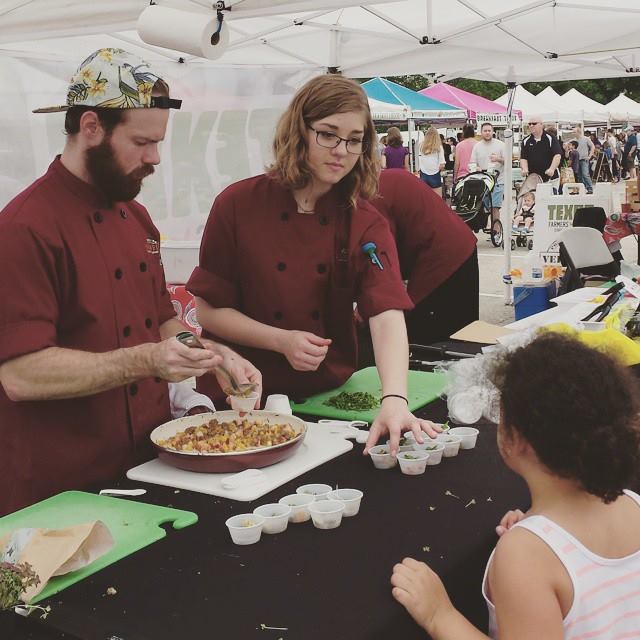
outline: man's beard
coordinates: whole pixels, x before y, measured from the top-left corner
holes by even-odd
[[[145,164],[129,173],[125,174],[116,160],[110,137],[106,136],[98,146],[86,150],[86,164],[92,183],[105,197],[108,203],[131,201],[137,196],[141,189],[143,179],[154,172],[154,167],[150,164]]]

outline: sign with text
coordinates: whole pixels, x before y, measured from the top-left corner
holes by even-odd
[[[572,226],[576,210],[585,207],[602,207],[608,216],[611,210],[611,183],[597,183],[594,187],[594,193],[589,196],[582,187],[576,195],[553,195],[551,184],[541,184],[537,186],[535,208],[532,259],[538,258],[542,264],[555,264],[559,263],[558,233]],[[565,184],[565,190],[570,186]]]

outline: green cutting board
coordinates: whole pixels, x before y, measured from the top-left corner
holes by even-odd
[[[19,528],[38,528],[59,529],[96,520],[100,520],[106,524],[114,539],[114,545],[109,552],[82,569],[51,579],[41,593],[33,599],[33,603],[41,601],[126,556],[166,536],[166,531],[158,525],[171,522],[174,529],[181,529],[198,522],[198,515],[192,512],[77,491],[71,491],[62,493],[6,516],[0,519],[0,537]]]
[[[355,372],[346,383],[336,389],[312,396],[301,403],[292,403],[292,410],[296,413],[327,418],[346,420],[362,420],[372,423],[379,409],[362,411],[346,410],[340,409],[324,404],[327,399],[343,391],[350,392],[368,392],[377,398],[381,398],[381,385],[376,367],[370,367]],[[408,404],[411,411],[423,406],[442,395],[446,384],[446,379],[444,374],[415,371],[408,371]]]

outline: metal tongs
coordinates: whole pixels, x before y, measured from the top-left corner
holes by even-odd
[[[227,386],[222,390],[227,394],[242,397],[249,397],[257,388],[257,384],[249,382],[245,383],[239,383],[231,372],[222,365],[218,365],[216,369],[227,380]],[[176,339],[183,344],[191,348],[195,348],[204,349],[205,347],[195,334],[189,331],[184,331],[176,334]]]
[[[618,283],[603,293],[608,296],[603,303],[595,308],[591,313],[580,320],[583,321],[589,321],[596,316],[595,321],[600,322],[609,314],[613,307],[623,295],[624,284]]]

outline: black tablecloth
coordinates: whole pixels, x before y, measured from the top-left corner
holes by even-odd
[[[389,581],[394,563],[409,555],[429,563],[442,577],[455,604],[480,628],[486,627],[486,612],[480,589],[484,567],[497,538],[493,529],[508,508],[529,508],[526,485],[502,464],[495,443],[495,425],[481,424],[477,446],[426,470],[424,476],[404,476],[399,469],[376,471],[370,460],[361,455],[363,446],[356,444],[354,450],[305,474],[251,504],[147,484],[148,493],[140,500],[197,512],[200,522],[179,532],[169,528],[167,537],[100,571],[47,601],[52,610],[44,622],[33,616],[25,620],[9,612],[0,617],[0,638],[26,639],[79,638],[86,640],[253,639],[418,639],[426,636],[392,598]],[[290,524],[286,533],[262,536],[260,543],[244,547],[232,544],[224,522],[229,515],[250,511],[257,505],[272,502],[308,482],[325,482],[334,486],[358,488],[366,492],[358,516],[344,519],[340,528],[326,531],[315,529],[312,523]],[[420,410],[420,415],[442,421],[446,415],[445,403],[438,401]],[[261,625],[287,628],[287,631],[261,630]],[[142,485],[123,480],[114,484],[124,487]],[[118,590],[115,596],[104,595],[109,586]]]

